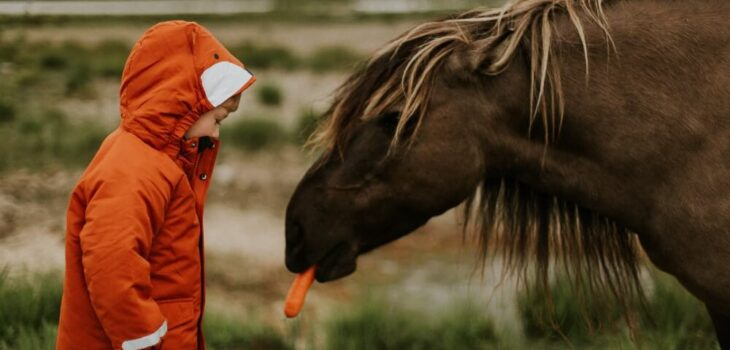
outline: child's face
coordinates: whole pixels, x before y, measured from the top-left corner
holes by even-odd
[[[228,115],[228,114],[237,110],[239,105],[241,95],[239,94],[230,98],[218,107],[211,110],[202,115],[188,130],[185,135],[186,138],[191,138],[209,136],[209,137],[218,138],[220,133],[220,124]]]

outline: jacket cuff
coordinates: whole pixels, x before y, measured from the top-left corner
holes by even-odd
[[[135,339],[127,340],[122,343],[122,350],[135,350],[144,349],[155,345],[159,343],[162,337],[166,334],[167,330],[167,322],[166,320],[162,323],[161,327],[154,332],[145,336]]]

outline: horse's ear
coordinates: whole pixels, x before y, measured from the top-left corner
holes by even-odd
[[[490,37],[472,42],[466,52],[466,64],[468,69],[472,72],[491,75],[495,75],[501,73],[504,69],[508,61],[514,50],[511,36],[506,35],[495,37]]]

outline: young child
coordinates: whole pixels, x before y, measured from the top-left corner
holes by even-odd
[[[67,215],[65,280],[57,342],[57,349],[184,349],[203,349],[205,345],[201,328],[205,297],[202,219],[205,198],[219,146],[218,135],[220,122],[237,109],[241,93],[256,80],[205,28],[193,22],[171,21],[158,24],[149,29],[134,46],[124,68],[120,93],[121,124],[103,143],[72,193]]]

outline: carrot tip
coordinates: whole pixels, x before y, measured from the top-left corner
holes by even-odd
[[[286,317],[291,318],[296,317],[303,307],[304,302],[306,298],[306,295],[315,278],[316,266],[312,266],[303,272],[298,274],[293,281],[286,298],[284,309],[284,313]]]

